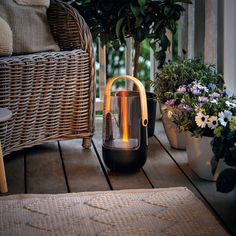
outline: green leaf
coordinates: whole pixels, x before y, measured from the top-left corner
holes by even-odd
[[[138,42],[142,42],[145,38],[145,34],[144,30],[139,27],[139,28],[136,29],[135,36],[135,40],[140,41]]]
[[[113,7],[114,4],[112,2],[108,1],[105,1],[104,4],[102,0],[99,5],[100,7],[106,11],[111,11]]]
[[[160,46],[162,47],[162,50],[166,51],[169,46],[170,46],[170,42],[167,36],[165,35],[164,34],[161,38]]]
[[[131,6],[131,10],[134,16],[137,17],[140,13],[140,7],[137,6],[131,3],[130,8]]]
[[[174,11],[171,7],[167,6],[164,8],[164,14],[168,17],[170,17],[172,15]]]
[[[234,147],[236,146],[232,147],[229,149],[231,153],[232,157],[236,159],[236,147]],[[236,165],[236,164],[235,163],[235,165]]]
[[[227,165],[232,166],[236,166],[236,147],[232,147],[230,148],[225,150],[225,161]]]
[[[217,137],[215,136],[212,141],[211,143],[212,147],[212,150],[215,155],[215,157],[218,161],[220,158],[224,158],[222,150],[222,144],[223,142],[221,137]]]
[[[122,34],[120,38],[120,40],[122,44],[126,44],[125,37],[127,37],[126,34],[125,30],[126,32],[126,25],[123,25],[122,30]]]
[[[192,1],[190,0],[173,0],[173,2],[178,3],[176,2],[185,3],[192,4]]]
[[[162,19],[160,20],[155,22],[155,25],[153,27],[154,32],[155,32],[159,29],[158,28],[162,26],[164,22],[164,19]]]
[[[120,19],[119,19],[116,25],[116,30],[115,28],[116,34],[116,35],[119,39],[120,38],[120,34],[122,31],[121,30],[121,26],[125,19],[125,17],[124,17]]]
[[[143,23],[143,18],[141,17],[136,17],[135,27],[140,27]]]
[[[139,5],[142,7],[144,7],[146,3],[146,0],[138,0]]]
[[[155,52],[156,50],[157,45],[156,41],[152,41],[154,42],[150,42],[149,44],[153,51]]]
[[[232,169],[233,168],[229,168],[224,170],[223,170],[219,175],[217,179],[216,184],[217,191],[224,193],[227,193],[233,190],[236,185],[236,170]]]
[[[112,47],[116,50],[119,50],[120,46],[120,43],[118,39],[114,41],[112,45],[114,46]]]

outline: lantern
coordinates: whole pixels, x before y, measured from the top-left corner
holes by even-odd
[[[126,172],[135,171],[142,167],[146,161],[147,155],[148,136],[147,135],[147,124],[148,122],[146,92],[141,82],[132,76],[125,75],[115,77],[109,80],[106,86],[105,91],[103,119],[103,144],[102,149],[104,162],[109,169],[113,171]],[[138,91],[130,91],[126,90],[120,91],[111,91],[112,85],[114,82],[121,78],[128,79],[134,83]]]

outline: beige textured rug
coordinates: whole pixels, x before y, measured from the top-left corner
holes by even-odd
[[[26,235],[26,236],[37,235],[59,235],[71,236],[78,235],[85,236],[89,235],[94,236],[135,236],[144,235],[161,236],[165,235],[170,236],[199,236],[203,235],[216,236],[221,236],[228,235],[212,214],[194,194],[186,188],[178,187],[179,188],[127,190],[117,191],[93,192],[47,195],[40,194],[30,195],[16,195],[0,197],[0,235],[9,236]]]

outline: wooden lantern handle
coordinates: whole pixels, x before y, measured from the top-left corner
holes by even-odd
[[[104,109],[105,113],[111,112],[110,111],[110,104],[111,88],[112,84],[117,80],[121,78],[124,78],[130,80],[137,86],[140,96],[141,112],[142,120],[142,124],[145,128],[147,126],[148,122],[147,104],[146,93],[143,85],[139,80],[134,77],[127,75],[120,75],[122,76],[118,76],[114,77],[107,82],[105,89]]]

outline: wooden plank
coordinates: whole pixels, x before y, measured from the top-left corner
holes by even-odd
[[[198,177],[191,169],[188,164],[187,156],[186,151],[177,150],[170,147],[166,136],[164,130],[162,122],[158,121],[156,127],[155,134],[162,144],[170,154],[175,160],[186,175],[190,178],[192,182],[202,195],[205,199],[210,205],[218,216],[230,231],[236,236],[236,209],[235,198],[233,193],[225,194],[217,192],[216,189],[215,182],[204,180]]]
[[[72,140],[70,141],[61,141],[60,143],[62,154],[64,164],[68,181],[69,188],[71,192],[92,191],[97,191],[108,190],[110,189],[102,170],[102,169],[92,146],[90,149],[83,149],[81,140]]]
[[[185,57],[188,50],[188,4],[184,3],[182,3],[182,7],[183,6],[185,10],[181,16],[178,25],[178,56],[181,57]]]
[[[4,157],[5,168],[7,181],[8,187],[8,191],[6,194],[2,194],[0,195],[16,194],[25,193],[25,187],[24,168],[24,151],[18,151]]]
[[[148,153],[148,158],[146,163],[144,167],[144,171],[145,171],[148,177],[154,186],[155,187],[173,187],[182,186],[187,187],[196,194],[198,194],[196,190],[188,179],[187,179],[168,154],[163,148],[156,138],[152,137],[153,138],[149,138]]]
[[[152,187],[145,175],[142,169],[134,173],[125,174],[117,173],[109,171],[105,166],[106,171],[109,179],[113,189],[117,190],[122,189],[129,189],[146,188],[150,188]],[[96,131],[93,139],[95,144],[96,144],[96,148],[102,160],[102,119],[101,117],[97,117],[96,122]]]
[[[26,179],[27,193],[64,193],[68,192],[64,175],[60,154],[58,146],[56,142],[52,143],[49,143],[37,146],[26,150]]]

